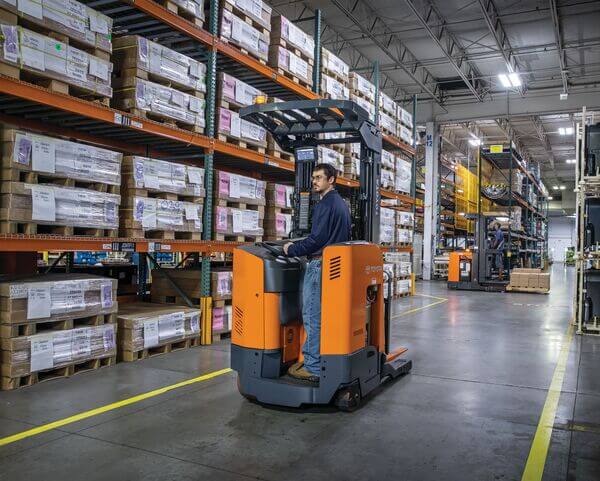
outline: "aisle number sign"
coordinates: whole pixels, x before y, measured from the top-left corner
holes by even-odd
[[[502,153],[503,151],[503,145],[491,145],[490,148],[490,153]]]

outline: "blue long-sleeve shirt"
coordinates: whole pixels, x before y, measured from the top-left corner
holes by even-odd
[[[311,232],[308,237],[301,241],[295,243],[288,248],[288,256],[292,257],[299,256],[311,256],[320,255],[325,246],[332,244],[349,241],[351,237],[351,218],[349,210],[345,202],[336,190],[330,190],[313,209]]]

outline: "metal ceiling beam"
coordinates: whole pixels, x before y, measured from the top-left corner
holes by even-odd
[[[477,0],[480,6],[486,23],[490,32],[506,63],[509,72],[519,72],[519,67],[512,52],[512,48],[505,30],[502,24],[496,7],[493,0]],[[524,80],[522,78],[522,85],[517,89],[521,95],[524,95],[526,89]]]
[[[549,0],[551,15],[554,29],[554,33],[557,47],[557,52],[558,54],[564,93],[568,93],[568,82],[567,73],[566,58],[565,51],[562,45],[562,41],[559,16],[555,0]]]
[[[537,135],[545,150],[548,156],[552,170],[555,168],[555,160],[551,144],[545,131],[542,121],[536,116],[531,116],[530,119],[536,131]]]
[[[415,82],[441,106],[443,102],[439,87],[435,79],[427,69],[419,65],[416,58],[406,47],[398,37],[364,0],[331,0],[333,4],[341,11],[369,38]],[[378,27],[386,34],[382,41],[378,36],[374,35],[374,30]],[[414,66],[410,68],[405,66],[403,62],[412,62]]]
[[[464,82],[467,87],[478,101],[483,101],[483,96],[482,92],[483,88],[482,82],[478,78],[480,75],[475,66],[466,61],[466,52],[455,36],[451,33],[446,25],[446,21],[438,11],[430,0],[419,1],[418,7],[415,1],[411,0],[404,0],[421,24],[440,49],[451,65]],[[458,59],[454,59],[454,55],[458,55]]]

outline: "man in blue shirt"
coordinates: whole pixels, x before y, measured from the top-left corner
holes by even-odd
[[[307,337],[302,349],[304,357],[304,363],[296,363],[288,371],[290,375],[297,378],[318,383],[320,374],[320,343],[321,321],[321,275],[322,269],[321,258],[323,249],[329,245],[349,241],[351,237],[351,218],[349,210],[346,204],[334,187],[337,176],[335,169],[329,164],[317,164],[314,169],[312,175],[312,183],[314,191],[320,194],[320,202],[313,208],[311,233],[308,237],[295,243],[289,242],[283,246],[285,254],[291,257],[307,256],[308,260],[303,283],[303,306],[302,310],[303,322]]]
[[[501,228],[500,222],[495,222],[494,226],[495,230],[493,244],[492,248],[498,250],[503,249],[504,243],[504,234]],[[496,254],[495,262],[499,273],[499,278],[502,279],[503,277],[503,255],[501,252]]]

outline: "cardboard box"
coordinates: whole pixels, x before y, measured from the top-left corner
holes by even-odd
[[[550,274],[548,273],[542,273],[538,275],[539,282],[539,286],[540,288],[549,290],[550,288]]]
[[[539,283],[538,278],[539,280],[539,274],[537,273],[529,273],[528,276],[528,286],[526,287],[533,288],[537,288],[539,287]]]
[[[514,287],[524,287],[524,276],[522,273],[513,271],[510,276],[510,285]],[[529,282],[526,279],[525,282]]]

